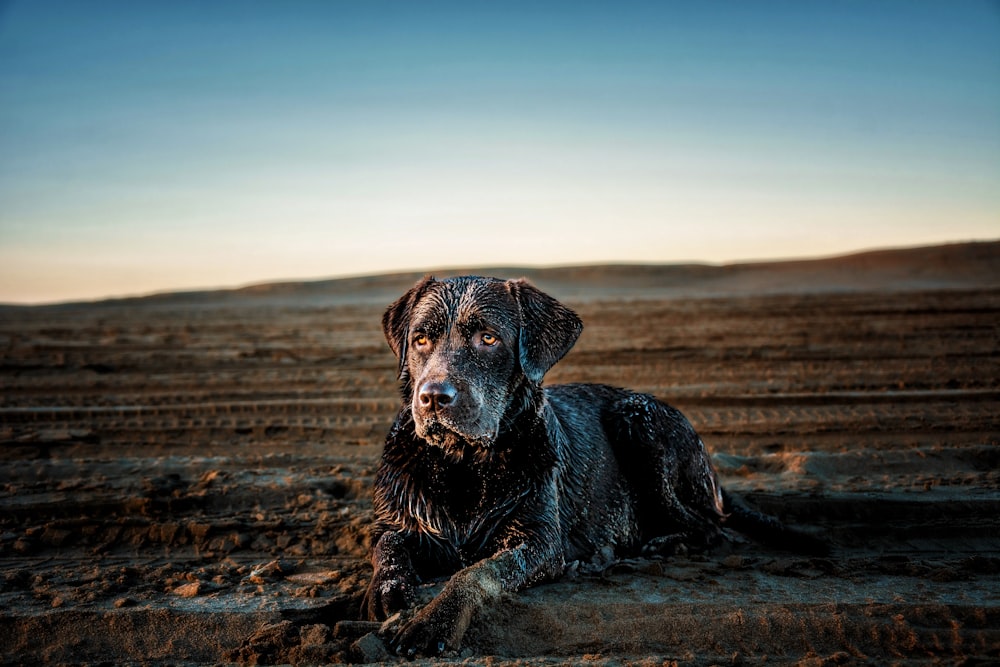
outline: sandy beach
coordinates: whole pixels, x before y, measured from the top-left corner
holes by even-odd
[[[748,503],[828,540],[833,552],[822,559],[783,553],[738,538],[713,552],[615,562],[599,573],[572,569],[564,579],[511,596],[473,624],[454,663],[494,665],[663,665],[996,664],[1000,657],[1000,241],[869,253],[833,259],[715,266],[632,266],[481,270],[502,277],[526,276],[579,312],[586,326],[577,347],[547,375],[546,382],[597,381],[652,393],[685,412],[703,438],[726,486]],[[0,662],[4,664],[311,664],[391,661],[374,625],[358,622],[358,607],[371,571],[367,558],[371,483],[384,435],[399,405],[393,357],[382,336],[379,320],[384,307],[420,275],[414,273],[40,307],[0,307]]]

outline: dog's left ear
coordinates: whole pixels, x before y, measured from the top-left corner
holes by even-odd
[[[575,312],[541,291],[524,279],[507,282],[507,284],[519,307],[521,318],[519,338],[519,354],[521,367],[527,377],[534,383],[539,383],[546,372],[572,348],[583,329],[582,322]]]
[[[386,309],[382,318],[382,324],[383,332],[387,342],[399,361],[399,376],[401,377],[405,369],[410,320],[413,308],[424,293],[429,285],[435,282],[435,278],[431,276],[426,276]]]

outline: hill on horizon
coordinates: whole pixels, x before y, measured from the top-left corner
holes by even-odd
[[[962,289],[1000,286],[1000,239],[867,251],[821,258],[757,261],[722,264],[695,263],[675,264],[623,264],[619,263],[550,267],[455,267],[327,279],[270,282],[234,288],[170,292],[93,301],[32,305],[2,305],[4,309],[82,306],[156,305],[289,305],[315,306],[326,304],[391,302],[424,275],[431,274],[441,278],[466,274],[490,275],[505,278],[524,277],[560,299],[582,301],[610,298],[676,298],[807,292],[874,291],[903,291],[917,289]]]

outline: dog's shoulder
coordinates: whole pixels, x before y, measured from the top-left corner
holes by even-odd
[[[573,383],[545,386],[546,405],[549,411],[550,435],[564,464],[575,466],[581,464],[581,459],[598,459],[606,455],[608,446],[608,423],[619,411],[618,406],[635,393],[608,385],[588,383]]]
[[[544,389],[547,403],[561,422],[568,424],[580,421],[600,420],[607,413],[616,411],[618,405],[636,395],[633,391],[603,384],[589,383],[569,383],[565,384],[546,385]]]

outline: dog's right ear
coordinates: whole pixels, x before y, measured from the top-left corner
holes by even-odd
[[[382,319],[383,332],[387,342],[399,361],[399,374],[401,377],[405,368],[409,330],[409,325],[413,308],[427,289],[429,285],[435,282],[435,277],[427,275],[385,310]]]
[[[575,343],[583,329],[583,324],[577,314],[523,278],[506,282],[520,309],[521,325],[518,344],[520,365],[527,378],[536,384],[540,383],[545,373],[568,352]]]

